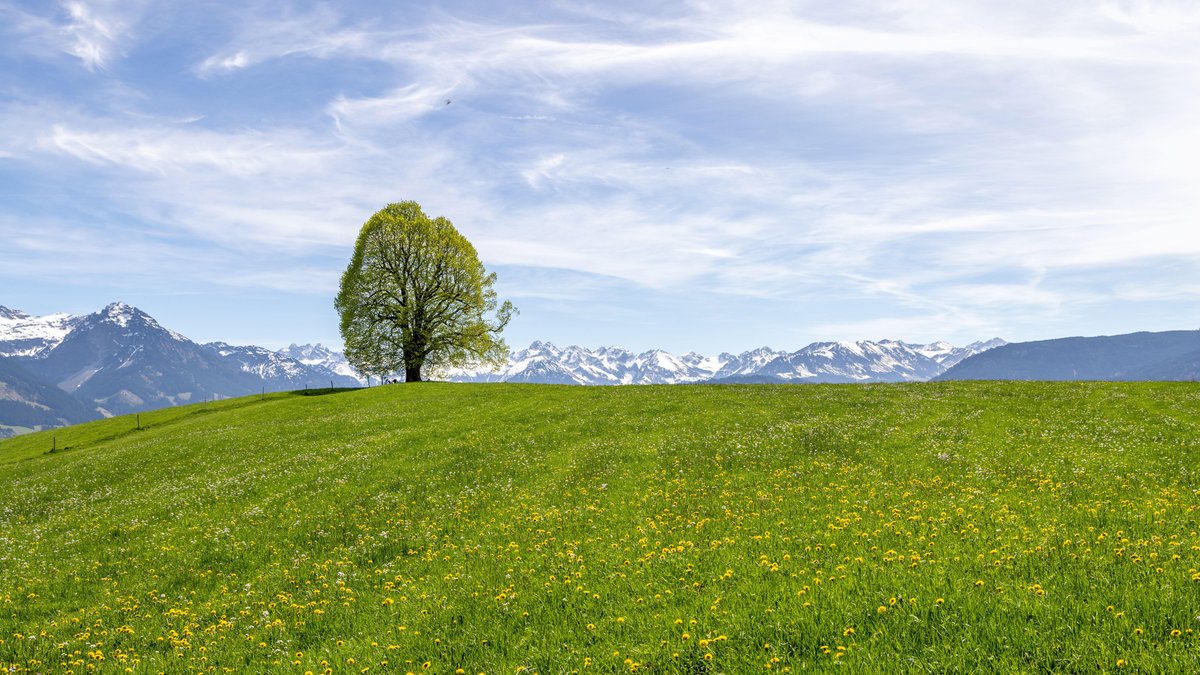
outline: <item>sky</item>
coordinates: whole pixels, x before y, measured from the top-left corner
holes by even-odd
[[[157,2],[146,0],[0,1],[0,305],[33,313],[88,313],[121,299],[194,340],[281,347],[296,341],[340,345],[333,298],[361,224],[387,203],[414,199],[432,216],[446,216],[474,244],[499,293],[521,310],[504,334],[514,349],[533,341],[705,353],[768,347],[794,350],[816,340],[893,339],[963,343],[998,336],[1011,341],[1200,327],[1200,3],[1189,0],[912,0],[621,2]]]

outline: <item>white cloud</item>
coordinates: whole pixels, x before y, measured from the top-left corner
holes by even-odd
[[[359,125],[367,127],[403,124],[427,114],[444,109],[451,104],[455,85],[436,86],[410,85],[396,89],[384,96],[352,99],[339,95],[326,109],[340,130],[344,125]]]
[[[1193,2],[1164,0],[1121,0],[1102,4],[1101,11],[1104,15],[1121,24],[1131,27],[1141,32],[1156,35],[1169,35],[1193,32],[1200,27],[1200,7]]]
[[[239,50],[234,53],[229,55],[214,55],[204,60],[197,68],[198,73],[202,74],[206,74],[216,71],[227,71],[240,69],[249,66],[251,63],[249,55],[244,50]]]
[[[275,59],[299,56],[326,58],[334,54],[363,53],[365,44],[369,39],[377,49],[383,43],[370,39],[376,34],[372,29],[340,28],[337,15],[328,7],[320,7],[307,13],[295,13],[283,8],[276,17],[263,18],[261,7],[252,6],[235,11],[235,22],[239,27],[239,44],[218,51],[194,66],[194,71],[198,76],[203,77],[235,71]],[[391,31],[388,35],[396,35],[401,31]]]
[[[90,70],[105,66],[111,55],[112,46],[120,27],[110,24],[109,19],[98,15],[84,2],[76,0],[64,3],[64,7],[70,18],[70,22],[65,25],[62,30],[69,40],[68,51],[81,60],[86,68]]]
[[[268,134],[260,132],[222,133],[187,127],[174,127],[162,125],[124,126],[102,122],[103,127],[96,126],[94,121],[78,120],[75,124],[93,124],[93,129],[83,129],[67,124],[54,124],[40,140],[43,146],[90,163],[107,164],[153,173],[179,173],[200,169],[212,170],[229,179],[236,179],[265,174],[294,174],[321,168],[338,149],[332,145],[319,146],[316,139],[304,138],[283,130]]]
[[[0,4],[0,18],[3,22],[0,32],[6,39],[9,49],[42,60],[54,60],[64,54],[74,57],[89,71],[102,71],[121,55],[134,38],[134,31],[146,8],[145,0],[66,0],[54,4],[46,3],[34,10],[27,10],[8,4]]]
[[[556,153],[537,160],[530,168],[523,171],[521,173],[525,180],[531,187],[538,188],[546,181],[551,180],[556,169],[563,165],[567,158],[565,154],[561,153]]]

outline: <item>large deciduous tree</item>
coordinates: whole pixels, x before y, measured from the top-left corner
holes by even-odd
[[[516,311],[509,301],[498,304],[493,285],[497,275],[486,272],[470,242],[445,217],[429,218],[415,201],[390,204],[376,213],[362,226],[351,261],[342,276],[335,304],[340,316],[340,327],[348,362],[361,373],[383,377],[402,372],[407,382],[421,381],[423,372],[457,366],[504,363],[508,349],[499,335]]]

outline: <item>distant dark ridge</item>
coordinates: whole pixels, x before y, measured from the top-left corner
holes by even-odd
[[[21,427],[52,427],[83,422],[100,418],[99,413],[53,385],[42,382],[12,359],[0,359],[0,423]]]
[[[934,379],[939,380],[1096,380],[1113,381],[1200,380],[1200,330],[1192,331],[1141,332],[1115,336],[1077,337],[1009,344],[969,357]]]
[[[1147,380],[1166,381],[1200,381],[1200,349],[1153,365],[1141,372]]]

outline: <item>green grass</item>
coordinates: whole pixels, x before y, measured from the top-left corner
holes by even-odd
[[[1200,387],[1195,384],[965,383],[860,386],[702,386],[583,388],[528,385],[410,385],[249,398],[167,410],[108,420],[0,441],[0,669],[54,672],[456,672],[613,672],[700,673],[837,669],[853,672],[1200,672]]]

